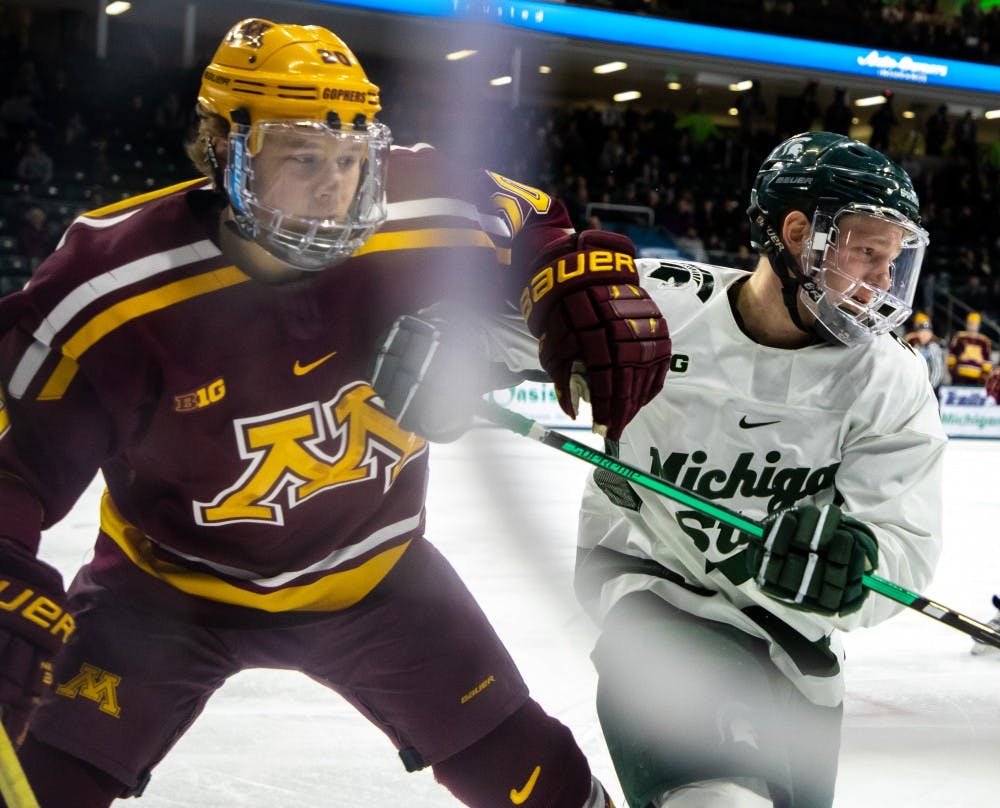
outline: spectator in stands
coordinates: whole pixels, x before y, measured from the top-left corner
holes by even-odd
[[[894,95],[889,89],[881,94],[886,100],[877,107],[870,119],[870,125],[872,130],[869,143],[874,148],[885,153],[889,148],[892,129],[898,122],[893,106]]]
[[[16,171],[18,179],[30,185],[46,185],[51,181],[53,174],[53,162],[51,157],[45,152],[37,138],[29,137],[25,143],[24,152],[18,163]]]
[[[36,206],[32,206],[25,213],[17,234],[17,250],[25,258],[32,274],[37,267],[55,248],[57,241],[57,237],[50,227],[47,214],[43,208]]]
[[[766,102],[761,93],[761,86],[759,80],[754,80],[750,89],[740,94],[735,103],[738,114],[740,136],[743,141],[749,143],[754,143],[760,132],[768,126],[767,115],[768,111]]]
[[[973,266],[977,271],[967,276],[957,291],[957,296],[962,299],[965,304],[978,312],[989,311],[993,303],[993,298],[991,290],[984,280],[984,276],[979,273],[981,263],[975,250],[971,248],[967,248],[962,251],[963,256],[967,256],[966,260],[971,261]]]
[[[61,128],[56,141],[56,150],[59,155],[61,165],[72,166],[83,172],[90,168],[88,159],[90,147],[87,135],[87,128],[80,113],[74,110],[66,118]]]
[[[930,318],[926,313],[918,312],[913,319],[913,329],[906,336],[907,343],[922,356],[927,364],[929,380],[936,394],[944,378],[945,359],[944,354],[944,349],[939,338],[934,334]]]
[[[951,340],[947,362],[952,384],[982,387],[992,368],[991,359],[991,339],[980,333],[981,315],[973,311],[968,314],[965,324],[965,330],[957,332]]]
[[[950,127],[948,119],[947,105],[942,103],[934,114],[928,118],[925,128],[925,151],[928,156],[942,156],[944,152],[944,145],[947,140]]]
[[[697,147],[701,147],[710,140],[719,136],[718,128],[712,117],[702,110],[700,101],[696,100],[690,106],[688,112],[677,121],[675,127],[678,131],[687,133],[692,144]]]
[[[977,142],[978,136],[976,123],[972,116],[971,110],[966,110],[963,116],[955,122],[952,130],[953,148],[953,153],[956,157],[965,159],[974,165],[977,161],[978,151]]]
[[[677,247],[680,251],[694,260],[700,262],[707,262],[707,254],[705,245],[696,228],[692,226],[687,228],[683,233],[676,236],[675,241]]]
[[[169,142],[175,138],[182,142],[191,118],[185,108],[181,105],[177,92],[169,88],[164,97],[154,110],[154,124],[160,134],[160,139]]]
[[[824,112],[823,125],[826,131],[847,135],[851,126],[853,115],[846,101],[846,89],[837,86],[834,91],[834,98]]]
[[[677,237],[686,236],[691,229],[697,231],[697,220],[694,205],[694,196],[690,190],[684,190],[679,196],[671,209],[667,211],[664,225]]]
[[[31,128],[37,126],[41,121],[30,92],[22,88],[15,90],[0,103],[0,120],[5,126],[12,137],[27,133]]]
[[[801,116],[800,122],[803,127],[798,131],[805,131],[814,129],[821,118],[821,111],[818,100],[819,82],[814,79],[810,79],[804,88],[800,97],[799,113]]]
[[[135,92],[129,99],[127,109],[116,122],[117,136],[127,146],[137,147],[151,142],[154,132],[154,112],[149,110],[145,96],[140,92]]]
[[[625,154],[624,146],[622,145],[620,132],[617,128],[613,128],[608,131],[607,138],[602,149],[600,157],[600,164],[602,171],[609,173],[614,173],[621,164],[624,158]]]

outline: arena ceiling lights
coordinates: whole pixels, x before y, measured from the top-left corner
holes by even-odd
[[[597,74],[606,74],[627,69],[627,63],[623,61],[614,61],[598,65],[593,68],[593,72]]]
[[[996,95],[1000,84],[1000,67],[937,57],[882,50],[871,46],[854,46],[708,26],[605,10],[526,0],[426,0],[418,4],[408,0],[316,0],[333,5],[348,6],[420,16],[493,23],[538,33],[673,52],[837,74],[846,74],[880,82],[895,81],[932,88],[952,88]]]

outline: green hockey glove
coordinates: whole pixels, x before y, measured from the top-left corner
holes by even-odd
[[[764,521],[765,533],[763,540],[751,538],[747,555],[749,569],[761,590],[776,599],[793,607],[829,616],[849,614],[859,609],[868,593],[862,582],[865,573],[876,568],[878,563],[878,545],[873,532],[868,526],[846,515],[834,504],[818,508],[809,504],[774,513]]]

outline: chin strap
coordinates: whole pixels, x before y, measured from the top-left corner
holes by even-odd
[[[841,344],[827,328],[817,319],[812,327],[806,325],[801,318],[798,306],[798,296],[801,289],[817,301],[823,291],[802,272],[798,264],[774,229],[763,215],[759,208],[753,208],[750,212],[754,222],[766,236],[766,243],[763,249],[769,260],[770,265],[781,283],[783,303],[794,325],[801,331],[812,336],[818,336],[824,341],[833,344]]]
[[[254,240],[244,227],[241,226],[236,217],[224,219],[223,226],[231,233],[241,239],[253,243]]]
[[[212,178],[215,188],[220,190],[224,190],[224,172],[217,155],[215,149],[212,135],[207,135],[204,140],[205,156],[209,163],[212,170]]]

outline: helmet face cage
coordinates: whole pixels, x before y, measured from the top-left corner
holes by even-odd
[[[287,264],[306,271],[319,271],[351,256],[387,218],[385,185],[391,138],[388,128],[378,122],[338,128],[316,120],[256,121],[249,126],[233,126],[229,139],[230,152],[224,180],[241,233]],[[313,202],[317,184],[324,184],[322,208]],[[264,168],[276,150],[282,156],[277,167]]]
[[[853,203],[835,209],[821,204],[816,211],[802,257],[803,283],[799,298],[816,319],[818,326],[836,342],[846,345],[862,344],[905,323],[912,311],[912,303],[925,250],[929,241],[927,232],[902,213],[892,208],[874,205]]]

